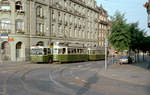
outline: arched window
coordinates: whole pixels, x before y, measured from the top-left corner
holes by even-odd
[[[36,45],[37,46],[44,46],[44,42],[43,41],[39,41]]]
[[[22,11],[22,5],[21,1],[17,1],[15,4],[15,7],[16,11]]]

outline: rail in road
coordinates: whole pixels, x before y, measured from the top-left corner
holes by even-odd
[[[96,69],[92,69],[92,63],[87,63],[84,65],[83,63],[79,63],[77,64],[69,65],[69,66],[65,64],[66,65],[55,65],[41,66],[41,65],[34,67],[30,67],[29,65],[25,65],[21,67],[13,68],[7,68],[6,70],[2,70],[1,72],[5,72],[7,75],[7,72],[11,72],[10,75],[3,79],[2,91],[1,94],[4,95],[42,95],[50,95],[51,91],[53,93],[52,95],[60,95],[61,93],[65,95],[67,95],[64,91],[68,91],[68,95],[71,95],[69,94],[72,93],[76,93],[76,88],[82,88],[87,89],[88,86],[84,86],[85,84],[89,85],[89,82],[86,80],[77,75],[79,71],[79,73],[83,71],[87,72],[86,71],[88,70],[91,71],[95,73],[97,71]],[[46,79],[50,79],[46,82],[49,82],[49,86],[54,86],[54,88],[58,89],[56,90],[61,92],[52,91],[54,89],[50,87],[48,93],[45,92],[41,90],[37,87],[34,88],[30,86],[29,79],[27,79],[33,76],[31,75],[37,75],[37,76],[39,75],[35,72],[46,71],[42,73],[44,73],[46,77]],[[39,80],[35,78],[30,78],[40,83],[41,81],[39,77]]]

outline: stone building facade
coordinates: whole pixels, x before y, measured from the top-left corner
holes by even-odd
[[[0,60],[5,61],[5,60],[16,61],[25,61],[29,60],[30,52],[30,47],[33,46],[40,45],[48,47],[50,46],[54,46],[60,44],[76,46],[91,47],[99,47],[100,34],[99,31],[99,24],[98,20],[99,16],[99,9],[96,4],[96,1],[92,0],[0,0],[0,33],[1,37],[0,42],[1,47],[0,50]]]
[[[99,41],[98,46],[100,46],[102,48],[106,47],[105,46],[105,38],[107,38],[110,32],[110,25],[111,27],[110,22],[108,18],[108,14],[106,10],[101,6],[103,5],[100,5],[99,10],[99,14],[98,21],[99,23],[99,27],[98,31],[99,29],[98,40],[99,40],[98,43]]]

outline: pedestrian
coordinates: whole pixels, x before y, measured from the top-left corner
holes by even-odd
[[[150,60],[147,65],[147,69],[150,69]]]

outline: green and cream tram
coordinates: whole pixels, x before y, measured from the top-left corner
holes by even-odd
[[[100,48],[88,48],[88,58],[89,56],[88,60],[91,61],[96,61],[105,59],[105,57],[104,50]]]
[[[31,62],[40,63],[52,63],[53,62],[53,58],[52,49],[48,47],[38,46],[32,46],[30,52],[30,58]]]
[[[88,57],[87,50],[86,48],[78,47],[73,47],[69,46],[71,47],[67,46],[65,47],[57,46],[59,47],[54,47],[53,50],[53,61],[62,63],[73,62],[77,62],[88,61]]]

